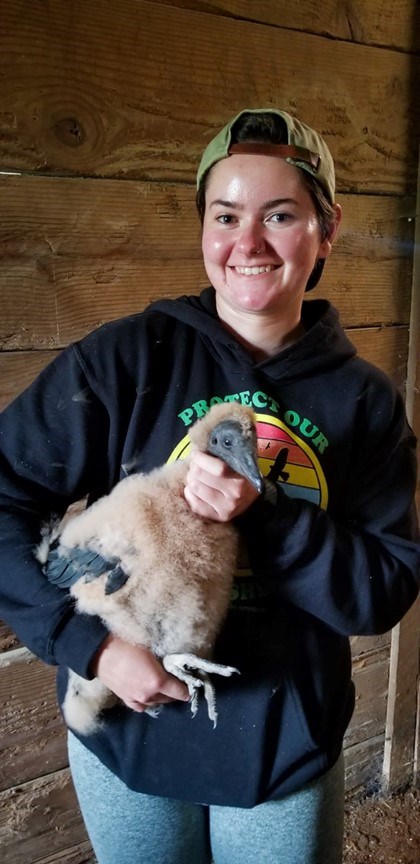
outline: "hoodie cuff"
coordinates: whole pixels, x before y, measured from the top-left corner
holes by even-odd
[[[94,677],[90,669],[93,658],[100,647],[110,633],[99,617],[75,613],[67,621],[53,639],[51,647],[51,654],[56,665],[67,666],[83,678],[90,680]]]
[[[265,486],[264,490],[249,508],[235,520],[240,530],[244,531],[251,527],[255,528],[255,520],[259,520],[263,525],[277,515],[281,515],[284,510],[284,502],[287,506],[287,499],[279,485],[264,478],[264,482]]]
[[[269,504],[273,506],[277,506],[278,502],[278,486],[273,482],[269,480],[265,479],[264,482],[265,488],[262,494],[263,500]]]

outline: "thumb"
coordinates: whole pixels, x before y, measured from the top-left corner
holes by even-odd
[[[168,674],[161,688],[161,693],[171,699],[185,701],[189,701],[190,695],[187,686],[177,678],[174,675]]]

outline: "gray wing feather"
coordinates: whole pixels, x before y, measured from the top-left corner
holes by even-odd
[[[44,569],[45,574],[51,583],[63,588],[69,588],[82,577],[87,581],[91,581],[106,573],[111,574],[114,570],[118,570],[109,584],[117,586],[106,592],[111,593],[123,584],[128,577],[123,570],[118,559],[106,559],[94,550],[76,547],[69,549],[60,547],[50,550]],[[124,575],[126,578],[122,581]]]

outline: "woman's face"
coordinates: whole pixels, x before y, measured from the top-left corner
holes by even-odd
[[[206,194],[206,208],[203,226],[202,247],[206,272],[215,289],[218,303],[237,312],[264,313],[279,317],[299,314],[307,281],[318,258],[323,258],[330,254],[332,237],[322,241],[315,207],[298,169],[281,158],[265,155],[247,155],[237,154],[216,163],[209,176]]]

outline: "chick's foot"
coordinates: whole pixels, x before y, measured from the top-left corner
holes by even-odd
[[[238,669],[201,658],[192,654],[186,653],[184,654],[173,654],[167,655],[162,659],[162,663],[167,672],[173,675],[186,684],[190,695],[190,704],[193,717],[197,713],[199,691],[203,690],[207,705],[209,718],[213,723],[213,729],[217,724],[217,712],[215,688],[210,678],[209,673],[230,677],[234,673],[240,674]]]

